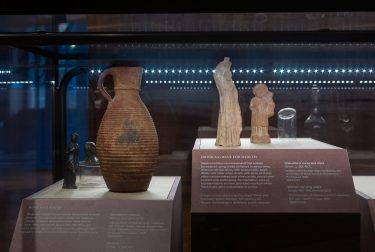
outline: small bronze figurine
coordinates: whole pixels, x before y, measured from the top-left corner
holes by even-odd
[[[85,153],[86,157],[85,158],[85,162],[88,164],[97,164],[99,161],[97,157],[96,156],[96,146],[94,142],[86,142],[85,145]]]
[[[274,115],[275,104],[272,98],[274,93],[268,91],[267,85],[263,84],[258,84],[253,88],[253,92],[255,96],[251,100],[250,104],[250,108],[252,112],[251,119],[251,143],[262,144],[270,143],[270,137],[268,133],[268,118]]]
[[[68,189],[75,189],[77,188],[76,183],[76,172],[78,168],[79,158],[78,159],[79,153],[79,146],[77,142],[78,140],[78,134],[76,133],[72,133],[71,136],[71,140],[66,150],[67,158],[65,167],[64,176],[63,188]]]

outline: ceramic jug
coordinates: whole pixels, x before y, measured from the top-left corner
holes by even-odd
[[[103,176],[109,190],[115,192],[139,192],[147,190],[154,170],[157,162],[158,152],[158,136],[152,119],[146,107],[139,96],[143,68],[139,67],[114,67],[104,71],[100,76],[98,82],[98,88],[101,93],[108,101],[108,105],[100,125],[97,136],[97,155],[99,159]],[[115,94],[113,98],[107,93],[103,86],[104,78],[108,75],[113,76]]]

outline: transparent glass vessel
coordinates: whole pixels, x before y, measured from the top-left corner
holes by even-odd
[[[295,139],[297,136],[297,131],[296,110],[293,108],[288,107],[280,110],[279,109],[278,116],[278,138],[291,138]]]
[[[314,84],[311,90],[312,91],[311,96],[312,94],[312,108],[311,108],[309,116],[307,118],[304,123],[304,136],[319,140],[323,140],[325,137],[326,121],[321,114],[319,107],[319,93],[320,91],[317,85]]]

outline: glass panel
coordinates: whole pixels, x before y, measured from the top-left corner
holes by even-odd
[[[94,36],[89,44],[59,42],[59,46],[46,44],[31,48],[25,40],[23,50],[1,45],[0,72],[0,203],[3,207],[0,211],[0,251],[8,249],[20,203],[23,198],[51,183],[52,167],[53,100],[56,70],[59,82],[71,69],[87,65],[90,69],[87,73],[74,77],[69,83],[66,99],[67,119],[66,142],[73,131],[79,133],[80,160],[84,159],[84,146],[86,141],[96,141],[96,136],[102,117],[106,110],[107,102],[96,88],[98,76],[104,69],[136,62],[144,68],[140,95],[151,114],[159,137],[159,156],[155,175],[181,175],[183,181],[185,211],[190,203],[189,190],[191,175],[191,150],[197,137],[216,137],[219,106],[219,98],[212,74],[216,64],[226,57],[231,57],[234,83],[237,87],[243,120],[243,137],[250,138],[250,120],[249,101],[253,97],[252,88],[257,83],[265,83],[274,94],[275,112],[287,107],[296,108],[297,137],[311,137],[348,149],[353,174],[375,174],[375,134],[373,130],[375,122],[375,66],[373,60],[375,56],[375,43],[364,43],[222,43],[119,43],[97,44]],[[357,31],[374,29],[373,13],[317,13],[308,13],[151,14],[117,15],[0,16],[0,32],[31,32],[42,31],[63,33],[74,32],[151,32],[190,31],[197,32],[220,31]],[[277,116],[270,118],[270,137],[277,137]],[[105,84],[111,96],[115,96],[112,78],[106,78]]]
[[[0,210],[0,221],[1,225],[0,238],[0,251],[7,251],[12,234],[21,201],[25,197],[52,183],[51,171],[52,167],[52,89],[54,84],[51,66],[51,62],[42,57],[20,50],[7,47],[0,47],[0,52],[2,56],[0,60],[0,201],[2,206]]]

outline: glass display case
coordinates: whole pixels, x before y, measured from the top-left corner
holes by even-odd
[[[83,147],[87,141],[96,142],[97,132],[108,103],[97,89],[98,77],[105,69],[134,62],[143,67],[140,96],[153,118],[159,140],[159,151],[155,176],[182,176],[184,220],[183,251],[190,251],[190,233],[189,224],[192,150],[197,137],[215,138],[220,101],[213,77],[215,66],[225,57],[230,57],[234,84],[237,88],[243,123],[243,138],[250,138],[250,112],[249,105],[255,83],[264,83],[272,90],[277,112],[286,107],[295,109],[293,123],[297,127],[295,138],[310,137],[320,141],[347,149],[353,175],[375,175],[375,34],[375,12],[311,12],[267,13],[211,13],[95,15],[44,15],[0,16],[0,146],[0,200],[3,207],[0,211],[0,250],[8,250],[21,200],[33,192],[62,179],[65,147],[72,132],[79,133],[79,160],[85,159]],[[270,120],[270,136],[277,137],[278,118],[276,113]],[[114,94],[112,78],[106,78],[104,84],[110,95]]]

